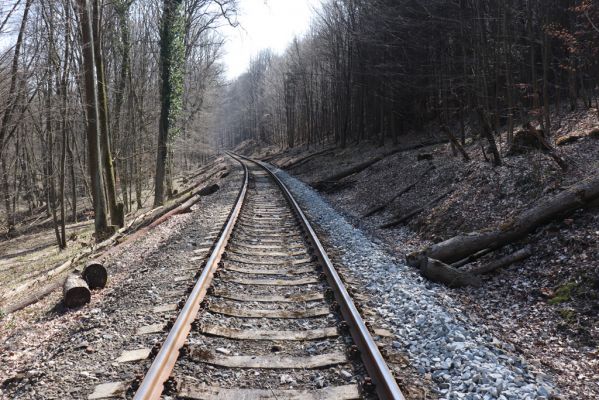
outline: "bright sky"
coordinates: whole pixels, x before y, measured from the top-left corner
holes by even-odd
[[[320,7],[321,0],[239,0],[238,19],[240,26],[236,28],[226,27],[222,31],[227,37],[224,60],[227,68],[227,78],[233,79],[245,72],[252,57],[258,54],[260,50],[269,48],[279,54],[283,52],[295,36],[300,36],[307,32],[310,26],[314,11]]]

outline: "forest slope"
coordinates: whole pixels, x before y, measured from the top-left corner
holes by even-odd
[[[475,142],[465,147],[472,162],[467,163],[453,155],[449,145],[437,145],[396,153],[360,172],[342,179],[336,185],[325,187],[323,195],[357,225],[383,241],[391,252],[401,258],[425,245],[450,238],[458,234],[499,226],[510,216],[532,207],[539,201],[599,170],[599,137],[586,135],[597,126],[595,111],[576,111],[555,118],[554,137],[586,136],[558,147],[558,154],[566,160],[569,169],[565,171],[547,154],[536,150],[525,154],[506,156],[506,144],[502,142],[503,166],[494,168],[485,160],[480,146]],[[599,213],[598,208],[589,208],[556,220],[537,230],[521,241],[484,257],[477,262],[481,265],[527,246],[532,248],[532,257],[485,277],[482,287],[455,290],[454,294],[472,319],[486,325],[514,346],[514,350],[556,376],[557,383],[567,396],[599,396],[596,371],[599,352]],[[362,145],[326,152],[302,161],[305,156],[322,150],[300,148],[273,155],[273,149],[256,151],[255,144],[246,143],[239,149],[265,158],[276,166],[292,165],[287,171],[307,183],[321,187],[322,180],[384,153],[389,153],[389,148]],[[399,226],[383,229],[381,225],[428,203],[448,191],[452,192]],[[408,148],[415,143],[436,139],[421,133],[407,137],[397,146]],[[408,189],[381,211],[367,217],[368,212],[387,202],[404,189]]]

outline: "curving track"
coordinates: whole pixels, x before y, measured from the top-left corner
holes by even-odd
[[[350,399],[363,398],[404,399],[353,303],[309,223],[285,186],[263,164],[231,155],[242,164],[247,174],[236,204],[209,258],[169,334],[136,392],[135,399],[155,399],[164,395],[194,399]]]

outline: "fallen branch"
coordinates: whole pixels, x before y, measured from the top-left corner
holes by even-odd
[[[419,252],[429,257],[449,263],[464,259],[470,255],[487,248],[496,249],[520,239],[540,226],[557,218],[573,211],[590,205],[599,198],[599,174],[596,174],[574,185],[560,193],[523,212],[512,219],[507,221],[494,230],[474,232],[463,235],[459,235],[440,243],[431,246]]]
[[[407,186],[402,189],[395,195],[390,199],[384,203],[371,209],[364,214],[361,218],[367,218],[377,213],[382,211],[400,197],[409,191],[413,188],[431,171],[435,169],[435,166],[431,166],[422,174],[411,184]]]
[[[459,268],[476,260],[492,252],[495,249],[488,248],[480,251],[465,258],[461,260],[451,264],[451,266],[455,268]]]
[[[388,157],[399,153],[439,144],[447,143],[446,139],[441,141],[429,142],[407,147],[395,149],[353,166],[347,169],[312,184],[313,188],[320,189],[321,184],[335,182],[360,172],[366,169]]]
[[[438,202],[453,192],[456,189],[452,189],[438,196],[421,207],[419,207],[410,212],[406,215],[387,223],[380,226],[380,228],[384,229],[393,227],[403,223],[407,221],[416,215],[422,212]]]
[[[463,158],[465,162],[469,162],[470,158],[468,154],[465,150],[461,143],[457,140],[453,134],[448,128],[447,126],[443,125],[440,128],[448,137],[451,142],[455,148],[457,148],[460,153],[461,153]]]
[[[306,156],[297,158],[289,161],[283,164],[278,165],[282,169],[289,169],[293,167],[297,167],[303,164],[313,158],[322,155],[328,154],[334,152],[334,149],[326,149],[310,154]]]
[[[487,274],[492,272],[498,269],[506,267],[512,264],[517,262],[528,258],[532,255],[532,251],[528,246],[522,249],[515,252],[504,257],[477,268],[470,269],[468,272],[477,275]]]

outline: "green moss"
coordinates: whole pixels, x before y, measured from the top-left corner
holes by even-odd
[[[553,298],[549,300],[549,304],[555,305],[563,303],[568,301],[571,299],[573,291],[577,286],[577,283],[573,282],[569,282],[557,288],[557,289]]]
[[[576,313],[574,310],[570,309],[563,309],[559,311],[560,316],[567,322],[570,323],[575,322],[576,318]]]

